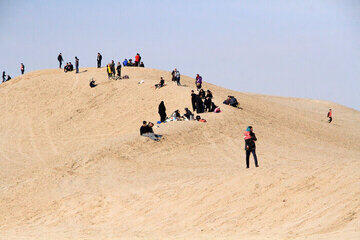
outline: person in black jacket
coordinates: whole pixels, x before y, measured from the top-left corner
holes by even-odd
[[[204,111],[204,104],[202,98],[199,96],[197,96],[196,108],[196,112],[199,113],[203,113]]]
[[[210,97],[206,97],[204,101],[205,111],[210,112],[211,112],[211,110],[212,102]]]
[[[59,62],[59,68],[61,68],[63,60],[62,54],[61,52],[58,56],[58,58],[57,58]]]
[[[161,122],[165,122],[167,116],[166,113],[166,108],[164,104],[164,101],[160,101],[162,102],[160,103],[158,108],[158,112],[160,116],[160,120]]]
[[[250,154],[252,153],[254,158],[255,166],[258,167],[259,167],[256,153],[256,148],[255,141],[257,141],[257,139],[253,130],[252,126],[249,126],[246,131],[244,135],[245,142],[246,160],[246,168],[249,168],[249,162]]]
[[[2,82],[5,82],[6,80],[6,75],[5,71],[3,71],[2,76]]]
[[[97,59],[97,68],[101,68],[102,55],[99,53],[98,52]]]
[[[144,122],[143,120],[143,124],[140,128],[140,135],[145,137],[149,137],[151,139],[155,141],[160,141],[160,140],[162,137],[162,135],[154,134],[152,127],[154,126],[154,124],[150,122],[147,125],[145,120]]]
[[[117,76],[121,78],[121,65],[119,61],[116,68],[117,72]]]
[[[193,89],[191,92],[191,99],[193,111],[197,110],[196,109],[196,107],[197,97],[198,97],[197,94],[196,95]]]

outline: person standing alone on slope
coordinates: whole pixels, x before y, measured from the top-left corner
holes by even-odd
[[[97,68],[101,68],[102,55],[99,53],[98,52],[97,59]]]
[[[167,116],[166,113],[166,108],[164,104],[164,101],[160,101],[162,102],[160,103],[158,108],[158,112],[160,116],[160,120],[161,122],[165,122]]]
[[[245,146],[246,156],[246,168],[249,168],[249,162],[250,154],[252,153],[254,158],[255,166],[258,167],[259,167],[257,158],[256,153],[256,148],[255,141],[257,141],[257,139],[253,130],[252,126],[248,126],[248,127],[244,133]]]
[[[23,75],[25,70],[25,67],[23,63],[21,63],[21,67],[20,68],[22,76]]]
[[[328,111],[327,116],[329,118],[328,122],[331,123],[332,121],[332,109],[329,109],[329,113]]]
[[[61,68],[63,60],[62,54],[61,52],[58,56],[58,58],[57,58],[59,62],[59,68]]]
[[[79,60],[75,55],[75,63],[76,73],[79,73]]]

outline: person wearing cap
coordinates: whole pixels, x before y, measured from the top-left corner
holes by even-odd
[[[256,153],[256,148],[255,141],[257,141],[257,139],[253,130],[252,126],[248,126],[245,132],[244,133],[245,146],[246,156],[246,168],[249,168],[249,160],[251,152],[254,158],[255,166],[258,167],[259,167],[257,158]]]

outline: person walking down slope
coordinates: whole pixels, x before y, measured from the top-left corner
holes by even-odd
[[[327,113],[328,121],[330,124],[332,121],[332,109],[329,109],[329,112]]]
[[[59,62],[59,68],[61,69],[62,68],[62,64],[63,60],[62,54],[61,52],[58,56],[58,58],[57,58]]]
[[[99,53],[97,55],[97,68],[101,68],[102,55]]]
[[[158,108],[158,112],[160,116],[160,120],[161,122],[165,122],[165,121],[167,117],[166,112],[166,108],[164,104],[164,101],[160,101],[162,102],[160,103]]]
[[[25,67],[23,63],[21,63],[21,67],[20,68],[22,76],[23,75],[25,71]]]
[[[79,60],[75,55],[75,63],[76,73],[79,73]]]
[[[252,126],[248,126],[248,127],[244,133],[245,146],[246,156],[246,168],[249,168],[249,162],[250,154],[252,153],[254,158],[255,166],[258,167],[259,167],[257,158],[256,153],[256,148],[255,141],[257,141],[257,139],[253,130]]]

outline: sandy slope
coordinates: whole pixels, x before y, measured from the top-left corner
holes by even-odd
[[[64,74],[61,70],[45,70],[29,73],[0,85],[1,118],[0,125],[0,239],[292,239],[360,239],[360,112],[336,104],[318,100],[285,98],[235,92],[206,83],[204,89],[211,89],[223,112],[219,114],[202,114],[209,122],[175,122],[160,126],[154,130],[166,136],[164,141],[157,143],[139,136],[139,126],[143,120],[158,121],[157,106],[164,99],[169,115],[174,110],[190,106],[190,91],[195,81],[187,76],[181,80],[188,87],[178,87],[169,80],[166,87],[155,91],[152,87],[162,76],[170,80],[169,72],[151,69],[126,68],[122,71],[130,76],[129,80],[107,81],[105,70],[90,68],[85,72]],[[257,149],[261,168],[245,169],[242,133],[248,124],[253,125],[258,138]],[[235,95],[244,109],[240,110],[220,104],[229,93]],[[330,125],[324,120],[328,106],[334,109],[334,122]],[[91,76],[100,84],[93,90],[87,86]],[[143,85],[136,83],[144,79]]]

